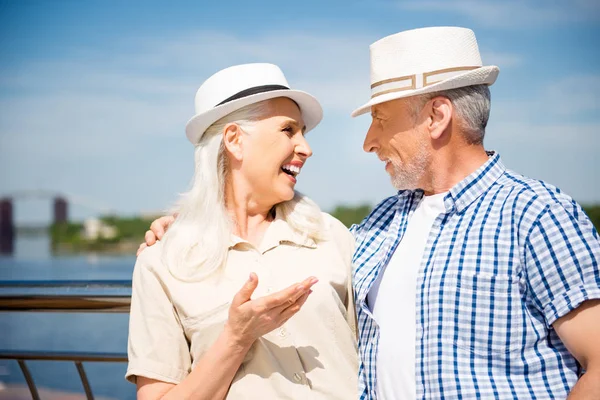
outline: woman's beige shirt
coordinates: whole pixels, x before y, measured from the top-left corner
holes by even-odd
[[[354,238],[339,221],[324,213],[327,240],[316,242],[304,238],[278,217],[270,224],[259,249],[237,237],[232,238],[225,267],[221,276],[196,282],[184,282],[173,277],[161,260],[161,243],[144,250],[138,258],[134,270],[128,346],[129,363],[126,378],[134,383],[137,375],[177,384],[186,377],[223,330],[231,300],[253,271],[258,275],[259,284],[252,298],[263,296],[281,290],[310,276],[316,276],[319,280],[302,309],[280,328],[265,335],[255,342],[236,374],[228,394],[227,399],[355,399],[357,395],[357,358],[355,336],[355,323],[350,268],[354,245]]]

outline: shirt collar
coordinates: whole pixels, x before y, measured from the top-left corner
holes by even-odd
[[[290,243],[299,246],[310,248],[317,248],[316,242],[313,239],[306,237],[299,232],[292,228],[279,212],[277,212],[275,218],[268,227],[265,233],[259,248],[260,252],[264,253],[284,243]],[[230,238],[230,242],[229,247],[230,249],[241,243],[249,243],[245,240],[237,236],[232,234]]]
[[[502,176],[506,169],[502,162],[498,153],[492,152],[487,152],[489,159],[481,167],[461,181],[451,189],[448,196],[444,200],[447,210],[454,208],[459,214],[478,198],[482,195]]]

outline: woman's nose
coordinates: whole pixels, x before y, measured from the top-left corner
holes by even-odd
[[[311,156],[312,156],[312,150],[305,137],[301,134],[298,134],[300,135],[296,135],[299,137],[298,142],[296,146],[296,152],[306,157],[307,158]]]

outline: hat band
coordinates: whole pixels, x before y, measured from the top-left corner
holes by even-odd
[[[219,103],[214,107],[216,107],[241,98],[247,97],[252,95],[266,92],[280,90],[288,90],[291,88],[281,85],[263,85],[249,88],[241,91],[231,96]]]
[[[372,93],[371,98],[389,93],[402,91],[419,89],[428,86],[432,85],[441,81],[450,79],[463,74],[464,72],[480,68],[480,66],[470,66],[466,67],[457,67],[437,70],[420,74],[416,74],[400,77],[387,79],[371,84]]]

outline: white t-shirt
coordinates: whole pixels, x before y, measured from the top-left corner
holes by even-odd
[[[448,192],[424,197],[409,220],[406,231],[385,270],[381,273],[368,294],[368,304],[380,329],[380,335],[376,365],[378,398],[385,400],[411,400],[416,398],[415,374],[416,298],[417,277],[428,237],[434,221],[445,209],[443,199]]]

